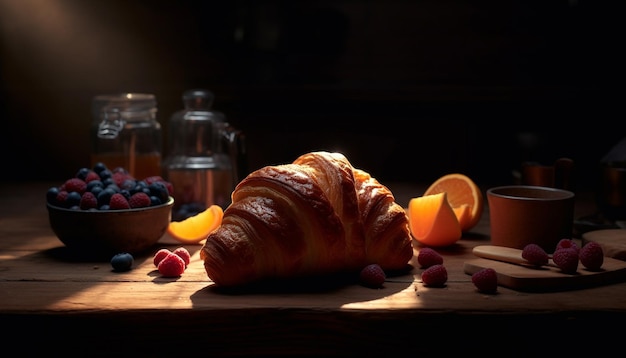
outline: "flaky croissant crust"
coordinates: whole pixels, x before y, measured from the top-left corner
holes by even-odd
[[[342,153],[320,152],[305,153],[290,164],[264,167],[251,173],[239,183],[233,192],[231,205],[225,210],[221,226],[208,236],[200,252],[208,277],[218,285],[231,286],[246,284],[263,279],[284,278],[349,272],[359,270],[369,263],[378,263],[386,270],[398,270],[406,268],[413,253],[406,212],[395,200],[390,190],[364,171],[353,167]]]

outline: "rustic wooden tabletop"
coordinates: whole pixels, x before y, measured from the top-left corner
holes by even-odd
[[[547,292],[526,292],[500,286],[496,294],[484,294],[477,291],[464,267],[466,262],[476,258],[471,251],[476,245],[489,245],[489,212],[486,206],[481,222],[452,247],[440,249],[449,277],[445,287],[426,287],[421,281],[421,270],[413,257],[413,270],[407,274],[389,278],[382,289],[373,289],[350,283],[334,283],[300,280],[282,285],[266,285],[243,291],[226,291],[216,288],[207,276],[199,256],[200,245],[184,245],[191,252],[191,264],[180,278],[161,278],[152,261],[152,256],[160,246],[174,248],[181,245],[161,242],[150,252],[136,256],[133,270],[121,273],[113,272],[108,261],[86,260],[70,256],[50,228],[45,205],[45,191],[52,183],[3,183],[0,201],[0,320],[9,331],[1,340],[6,343],[25,337],[33,340],[20,348],[24,355],[57,352],[72,355],[165,355],[169,353],[202,352],[209,356],[268,355],[339,356],[404,353],[464,352],[476,348],[477,341],[506,342],[522,353],[536,353],[535,343],[554,345],[558,338],[572,340],[580,332],[588,339],[605,341],[612,332],[605,329],[622,325],[626,316],[626,283],[622,280],[587,287]],[[411,185],[389,185],[400,204],[406,205],[410,197],[421,195],[423,188]],[[577,203],[577,216],[593,209],[583,195]],[[520,337],[527,337],[532,326],[532,345],[519,345]],[[555,350],[574,348],[555,346]],[[438,342],[454,343],[442,346]]]

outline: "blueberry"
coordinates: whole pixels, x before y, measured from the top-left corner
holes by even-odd
[[[112,173],[109,169],[105,169],[98,173],[100,177],[100,178],[103,182],[103,183],[108,179],[112,179]]]
[[[75,176],[80,179],[83,180],[85,180],[90,171],[90,169],[85,167],[81,167],[77,172]]]
[[[151,200],[150,206],[154,206],[161,205],[163,203],[159,197],[155,196],[150,196],[150,202]]]
[[[143,192],[150,196],[150,191],[148,187],[148,184],[144,181],[136,181],[136,183],[132,190],[131,189],[131,194],[134,194],[138,192]]]
[[[93,192],[93,190],[96,186],[97,187],[103,188],[104,186],[101,180],[93,180],[87,183],[87,189],[85,190]]]
[[[79,206],[79,205],[81,198],[81,194],[73,191],[73,192],[68,193],[65,203],[66,207],[70,208],[73,206]]]
[[[120,187],[122,190],[126,190],[130,191],[131,190],[135,187],[136,183],[137,182],[133,179],[126,179],[121,183]]]
[[[102,171],[107,169],[106,165],[100,161],[93,166],[93,170],[98,174],[100,174]]]
[[[104,190],[104,188],[103,187],[95,186],[89,191],[92,193],[97,197],[100,192]]]
[[[121,194],[127,199],[125,200],[129,200],[131,196],[131,194],[129,190],[127,189],[122,189],[118,192]]]
[[[59,192],[59,188],[57,187],[52,187],[50,188],[49,188],[46,194],[46,198],[47,202],[53,205],[58,205],[58,203],[56,201],[57,196]]]
[[[134,260],[133,256],[129,253],[118,253],[113,256],[111,260],[111,264],[114,271],[121,272],[131,270]]]
[[[168,201],[169,197],[169,193],[167,187],[161,182],[154,182],[150,184],[149,184],[148,188],[150,189],[151,196],[155,196],[159,198],[164,203]]]
[[[112,195],[116,193],[116,191],[108,187],[104,189],[97,195],[98,206],[108,205],[110,201]]]

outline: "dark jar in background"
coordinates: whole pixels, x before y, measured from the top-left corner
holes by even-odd
[[[597,202],[598,208],[605,218],[615,221],[621,221],[626,220],[626,161],[616,161],[612,162],[603,162],[600,166],[599,181],[597,193]]]
[[[93,114],[91,164],[102,162],[111,170],[117,167],[123,167],[134,177],[140,180],[150,176],[161,175],[162,137],[161,124],[156,120],[157,104],[155,96],[151,94],[135,93],[122,93],[95,96],[92,103]]]
[[[241,132],[230,125],[223,113],[211,109],[214,98],[213,92],[202,89],[192,89],[184,92],[182,97],[184,108],[170,116],[168,134],[169,153],[164,161],[163,176],[173,185],[175,202],[172,213],[172,221],[179,221],[196,214],[215,204],[225,209],[231,202],[231,194],[239,178],[238,170],[243,152],[243,136]]]

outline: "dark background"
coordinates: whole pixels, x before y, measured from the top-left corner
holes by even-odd
[[[158,119],[167,134],[169,117],[182,107],[181,92],[191,88],[208,88],[216,94],[214,108],[225,113],[230,122],[246,132],[249,171],[265,165],[289,162],[305,152],[318,149],[343,151],[355,166],[363,168],[382,181],[430,182],[448,172],[464,172],[483,185],[511,183],[522,161],[531,160],[549,164],[560,157],[571,157],[576,164],[577,189],[594,188],[598,165],[603,155],[625,136],[624,115],[624,6],[618,1],[553,0],[485,1],[440,0],[238,1],[0,0],[0,138],[2,166],[0,181],[62,180],[89,164],[91,101],[96,94],[127,92],[155,93],[158,103]]]

